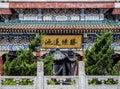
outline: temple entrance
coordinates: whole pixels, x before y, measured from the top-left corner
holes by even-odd
[[[43,57],[50,56],[52,53],[53,55],[54,63],[53,68],[53,72],[55,73],[52,73],[56,76],[74,76],[78,75],[78,61],[82,60],[82,56],[80,54],[76,53],[72,50],[70,49],[65,49],[67,50],[63,49],[55,48],[57,49],[52,49],[46,54],[47,55]]]
[[[44,88],[47,89],[78,89],[78,87],[79,83],[77,79],[79,78],[75,76],[79,75],[78,74],[78,63],[81,59],[82,61],[82,56],[80,54],[76,53],[71,49],[63,49],[57,48],[55,49],[50,49],[50,51],[46,54],[43,56],[46,57],[52,55],[53,55],[54,62],[53,67],[53,72],[54,76],[44,76],[44,85],[45,83]]]

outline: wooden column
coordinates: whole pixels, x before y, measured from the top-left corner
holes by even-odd
[[[0,75],[3,75],[3,71],[2,67],[3,63],[2,57],[0,57]]]

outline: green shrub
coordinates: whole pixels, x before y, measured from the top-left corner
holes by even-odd
[[[8,79],[4,81],[1,83],[4,85],[17,85],[16,81],[15,81],[12,79]],[[17,84],[21,85],[33,85],[33,82],[28,79],[24,79]]]
[[[106,81],[104,81],[104,84],[109,85],[118,84],[118,80],[115,81],[113,78],[110,78]],[[99,82],[97,78],[96,78],[94,79],[93,79],[87,83],[90,85],[92,84],[93,85],[102,84],[102,82],[100,80]]]
[[[93,85],[102,84],[102,82],[100,80],[99,82],[97,78],[95,78],[88,82],[89,85]]]
[[[105,84],[110,85],[114,84],[118,84],[118,83],[117,79],[116,81],[111,78],[109,78],[106,82],[105,80]]]
[[[4,86],[5,85],[16,85],[16,81],[15,81],[12,79],[8,79],[2,82]]]
[[[114,54],[114,49],[109,46],[112,44],[113,37],[112,34],[111,30],[110,32],[105,32],[104,34],[100,35],[96,35],[97,37],[97,39],[93,46],[90,48],[86,49],[85,54],[85,71],[87,75],[111,75],[112,67],[113,60],[112,58],[112,54]]]
[[[55,82],[52,80],[50,80],[46,83],[49,85],[55,85]]]
[[[18,83],[20,84],[18,85],[33,85],[33,82],[28,79],[24,79]]]
[[[76,84],[74,80],[70,82],[70,85],[75,85]]]
[[[49,55],[51,56],[48,56],[43,60],[44,64],[44,75],[51,75],[52,77],[53,73],[53,68],[54,60],[53,55]]]

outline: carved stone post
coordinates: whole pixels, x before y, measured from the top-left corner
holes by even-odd
[[[43,66],[44,66],[42,61],[38,62],[37,63],[37,83],[36,81],[37,85],[37,89],[43,89],[43,85],[44,85],[43,81],[44,77],[44,71]]]
[[[118,84],[118,88],[116,89],[120,89],[120,75],[117,77],[119,77]]]
[[[80,61],[79,64],[79,89],[87,89],[88,84],[86,84],[87,82],[86,81],[85,68],[84,61]]]
[[[38,89],[36,88],[37,86],[37,77],[35,77],[34,80],[33,85],[34,83],[33,89]]]

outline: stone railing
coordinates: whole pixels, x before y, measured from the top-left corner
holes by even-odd
[[[87,76],[86,82],[87,80],[88,83],[88,89],[120,89],[120,76]],[[94,84],[89,84],[91,80],[92,82],[93,78],[95,80],[96,79],[99,83],[100,84],[96,84],[92,83]],[[112,80],[110,81],[110,78]],[[112,82],[113,83],[109,83],[111,82]],[[109,81],[110,82],[108,82],[108,81]]]
[[[85,75],[84,63],[85,62],[81,61],[79,63],[79,72],[78,76],[46,76],[42,75],[44,74],[43,65],[44,67],[43,62],[38,62],[37,67],[37,76],[0,76],[0,89],[120,89],[120,76],[89,76]],[[27,84],[24,83],[24,80],[28,80],[30,83],[30,85],[27,81]],[[10,82],[5,82],[8,80],[9,80],[13,82],[13,83],[12,85]],[[22,84],[21,82],[22,80]],[[11,84],[9,85],[9,83]]]
[[[44,89],[79,89],[79,84],[78,86],[79,81],[78,76],[45,76],[44,79]]]
[[[0,76],[0,89],[36,89],[36,77],[35,76]],[[11,82],[13,82],[12,84]],[[27,84],[25,84],[26,82]],[[28,83],[29,80],[29,83]],[[27,81],[27,82],[26,81]]]
[[[41,89],[42,86],[43,88],[44,89],[81,89],[80,84],[82,84],[79,80],[79,76],[44,76],[43,79],[44,79],[43,81],[43,85],[38,87],[37,86],[39,80],[39,82],[42,81],[37,79],[38,76],[31,76],[33,77],[29,76],[0,76],[0,89],[23,89],[21,88],[26,89]],[[83,80],[86,84],[85,83],[85,88],[83,89],[120,89],[120,76],[86,76],[85,80]],[[20,85],[20,83],[23,79],[27,79],[31,81],[34,84],[26,85]],[[14,85],[4,85],[3,82],[7,80],[9,80],[10,79],[14,79],[12,80],[16,82],[16,84]],[[108,79],[112,79],[118,83],[115,84],[105,84],[105,83]],[[99,84],[90,84],[88,83],[94,79],[98,79],[97,80],[102,82]]]

